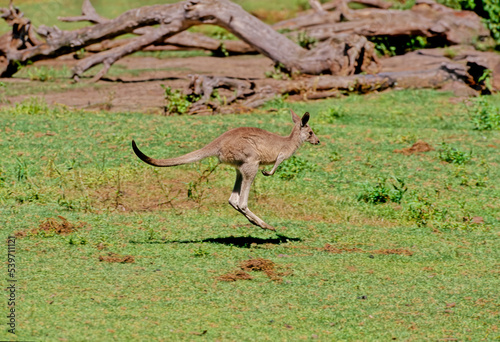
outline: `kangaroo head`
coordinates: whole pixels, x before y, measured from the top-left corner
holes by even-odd
[[[316,145],[320,143],[319,139],[314,133],[309,125],[307,124],[309,120],[310,116],[309,112],[305,113],[301,119],[294,111],[290,110],[292,115],[292,119],[296,126],[299,130],[299,134],[301,142],[305,142],[306,141],[312,144]]]

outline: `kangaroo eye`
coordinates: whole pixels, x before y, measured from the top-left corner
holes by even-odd
[[[311,130],[309,133],[309,136],[312,136],[313,134],[313,132]]]

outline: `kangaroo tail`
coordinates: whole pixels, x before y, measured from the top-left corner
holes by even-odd
[[[167,167],[180,165],[195,162],[211,156],[215,156],[217,154],[217,150],[213,143],[209,144],[201,149],[191,152],[179,157],[167,159],[157,159],[151,158],[147,156],[139,150],[134,140],[132,140],[132,147],[135,153],[141,160],[150,165],[154,166],[163,167]]]

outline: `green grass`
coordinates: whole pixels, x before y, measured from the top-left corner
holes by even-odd
[[[164,117],[130,113],[114,114],[53,109],[36,100],[0,110],[0,223],[3,238],[19,230],[28,234],[17,239],[17,329],[15,337],[2,328],[0,340],[88,341],[135,340],[323,340],[498,340],[499,191],[500,133],[496,130],[477,131],[464,105],[450,102],[450,95],[431,91],[402,91],[306,103],[287,103],[278,99],[266,106],[276,112],[202,117]],[[312,113],[310,123],[322,142],[320,146],[303,145],[294,161],[272,177],[257,176],[248,206],[269,223],[278,227],[277,235],[252,226],[227,204],[234,180],[234,170],[221,165],[208,175],[214,160],[166,169],[153,168],[139,161],[130,149],[131,138],[150,156],[165,157],[178,155],[200,147],[228,129],[240,126],[255,126],[286,135],[292,127],[287,107]],[[259,272],[250,272],[254,279],[223,283],[218,277],[238,269],[241,262],[253,258],[271,259],[283,274],[278,282]],[[395,176],[407,189],[396,202],[368,202],[359,198],[368,188],[387,178],[386,187],[396,183]],[[69,235],[35,232],[42,222],[60,215],[79,228]],[[460,151],[472,151],[470,161],[460,164],[440,160],[442,142]],[[410,145],[421,138],[436,150],[408,156],[392,152]],[[110,252],[135,257],[135,263],[107,263],[98,260]],[[485,99],[493,105],[500,101],[497,96]]]

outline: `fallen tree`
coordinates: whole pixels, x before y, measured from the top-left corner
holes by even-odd
[[[423,37],[434,46],[465,44],[488,40],[489,32],[475,13],[450,9],[431,0],[418,0],[412,9],[404,11],[392,10],[382,0],[352,0],[370,7],[356,10],[349,8],[348,1],[338,0],[321,6],[317,0],[310,0],[312,10],[302,13],[295,18],[269,26],[228,0],[187,0],[172,4],[148,6],[130,10],[113,19],[104,18],[97,13],[89,0],[83,0],[82,16],[59,18],[63,21],[86,21],[93,25],[70,31],[64,31],[54,27],[40,26],[36,31],[29,19],[10,3],[9,8],[0,8],[0,15],[12,28],[11,32],[0,37],[0,77],[10,77],[18,71],[19,66],[76,52],[83,48],[92,53],[79,60],[73,70],[73,80],[78,81],[84,72],[101,63],[103,68],[93,77],[93,82],[101,79],[116,61],[136,51],[152,49],[205,49],[220,55],[252,53],[260,53],[271,59],[279,71],[289,76],[284,80],[265,79],[252,81],[231,79],[220,76],[193,76],[186,93],[199,95],[201,99],[192,106],[192,113],[208,107],[214,110],[221,110],[221,106],[210,101],[213,89],[229,89],[235,93],[226,97],[226,104],[238,103],[251,108],[274,96],[282,94],[300,95],[305,99],[328,97],[351,91],[366,92],[398,87],[440,87],[449,82],[458,82],[480,92],[500,90],[500,61],[497,55],[478,52],[473,49],[462,49],[462,55],[452,57],[441,51],[432,57],[433,63],[419,61],[426,55],[414,53],[404,57],[397,56],[406,69],[411,58],[412,70],[386,70],[389,63],[376,57],[375,46],[370,40],[379,37]],[[190,27],[204,24],[218,25],[240,39],[223,41],[186,31]],[[136,36],[132,38],[114,39],[130,32]]]
[[[227,0],[187,0],[178,3],[163,5],[148,6],[128,11],[114,19],[104,20],[98,18],[93,21],[95,25],[72,31],[62,31],[55,27],[51,28],[43,26],[36,31],[45,40],[26,48],[20,42],[24,39],[19,30],[11,35],[11,42],[15,42],[17,46],[7,45],[0,47],[3,55],[7,58],[8,66],[2,74],[3,77],[8,77],[15,73],[17,64],[55,57],[77,51],[84,47],[107,39],[114,38],[141,28],[159,25],[159,27],[143,30],[142,34],[123,45],[115,47],[81,60],[74,70],[74,77],[78,78],[85,71],[98,64],[104,64],[96,79],[102,77],[113,63],[125,56],[171,37],[195,25],[210,24],[221,26],[254,48],[260,53],[268,57],[288,71],[309,74],[331,73],[336,74],[351,74],[358,70],[365,70],[374,60],[374,46],[363,36],[351,35],[348,42],[333,40],[323,42],[313,49],[309,50],[303,48],[247,12],[237,5]],[[11,23],[19,18],[19,13],[11,5],[10,9],[2,9],[3,17]],[[91,6],[89,1],[85,0],[84,17],[88,16]],[[28,21],[25,26],[32,28]],[[345,58],[345,52],[349,57]]]

